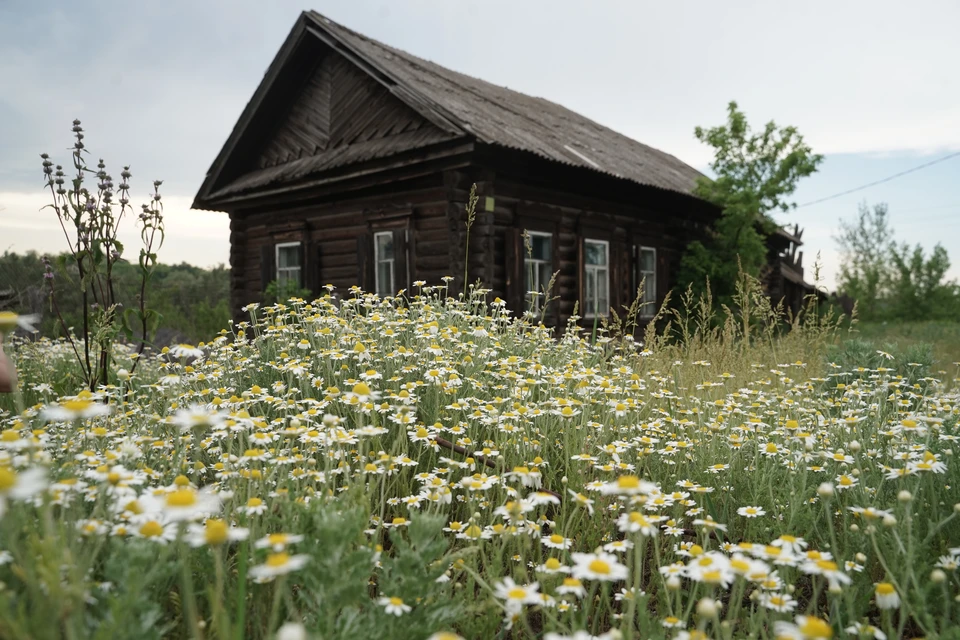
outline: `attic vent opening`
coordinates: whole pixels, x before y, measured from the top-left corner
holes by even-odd
[[[563,148],[579,158],[593,167],[597,169],[601,169],[600,165],[585,155],[576,150],[568,145],[564,145]]]

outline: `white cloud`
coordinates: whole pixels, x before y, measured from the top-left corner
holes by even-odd
[[[159,261],[167,263],[186,262],[205,267],[229,263],[229,219],[225,213],[190,210],[191,198],[182,196],[163,196],[165,236],[164,244],[158,253]],[[57,253],[67,250],[67,242],[54,210],[45,207],[51,200],[44,193],[0,192],[0,251],[26,252],[31,249],[41,253]],[[142,243],[136,217],[139,207],[121,221],[119,239],[125,246],[125,259],[136,260]]]

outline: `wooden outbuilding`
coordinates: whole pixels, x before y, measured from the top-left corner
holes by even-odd
[[[465,268],[469,282],[479,280],[518,314],[543,302],[542,289],[557,274],[547,317],[551,323],[566,323],[577,302],[585,323],[631,301],[641,279],[647,279],[645,315],[652,315],[666,291],[674,286],[682,250],[719,214],[715,207],[691,195],[700,172],[672,156],[629,138],[554,103],[463,75],[356,33],[315,12],[302,13],[207,174],[193,208],[224,211],[230,215],[231,310],[235,318],[243,318],[242,306],[260,300],[269,283],[277,281],[319,294],[325,284],[334,285],[343,296],[352,285],[389,296],[419,280],[438,285],[444,276],[453,276],[452,291],[462,291]],[[467,249],[466,206],[473,183],[479,198]]]

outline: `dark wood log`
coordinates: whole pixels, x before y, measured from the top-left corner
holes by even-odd
[[[357,284],[365,291],[369,292],[373,290],[374,284],[374,266],[373,262],[374,256],[372,239],[372,235],[366,233],[361,235],[357,236],[356,243],[357,248],[356,252],[358,269],[357,274]]]
[[[260,289],[261,293],[265,292],[268,284],[276,279],[275,260],[275,247],[272,242],[261,247],[260,270]]]
[[[408,252],[409,250],[407,238],[409,233],[407,228],[393,230],[394,266],[394,288],[397,290],[401,289],[410,290],[410,286],[408,266]]]
[[[505,282],[506,300],[508,308],[516,314],[522,314],[524,307],[524,282],[523,259],[524,254],[522,230],[518,228],[507,228],[505,232],[504,248],[505,262]]]

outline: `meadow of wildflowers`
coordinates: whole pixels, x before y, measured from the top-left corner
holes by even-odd
[[[19,367],[21,392],[0,399],[0,638],[547,638],[875,638],[960,636],[960,468],[954,455],[960,400],[951,380],[885,351],[856,366],[829,362],[830,331],[802,326],[782,335],[734,318],[715,331],[703,325],[673,325],[683,344],[648,333],[643,343],[606,332],[553,331],[510,315],[499,300],[488,303],[478,288],[465,300],[419,283],[413,294],[384,300],[361,292],[250,309],[251,319],[203,345],[182,345],[148,357],[130,374],[134,352],[115,347],[116,379],[91,394],[71,370],[74,357],[67,342],[8,340],[6,348]]]

